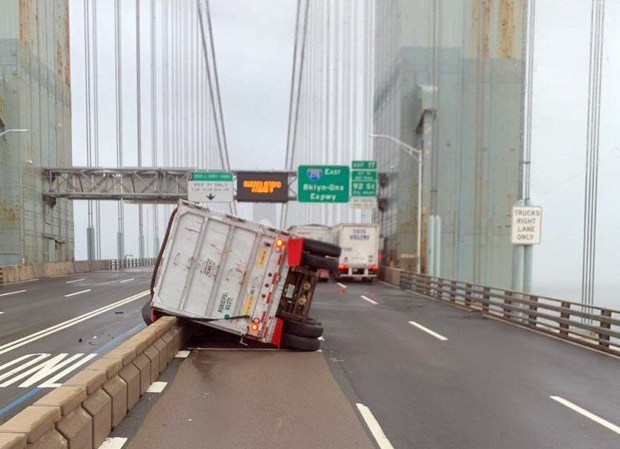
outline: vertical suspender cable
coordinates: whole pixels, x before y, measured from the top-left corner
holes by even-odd
[[[136,87],[137,105],[136,103],[137,135],[137,157],[138,167],[142,167],[142,105],[141,82],[141,30],[140,7],[140,0],[135,0],[136,16]],[[139,255],[140,258],[145,258],[144,228],[144,215],[143,206],[141,203],[138,208]]]
[[[156,17],[157,11],[156,4],[156,0],[151,0],[151,10],[150,42],[151,62],[150,60],[151,70],[151,135],[152,167],[158,167],[158,137],[157,124],[158,112],[157,89],[157,60]],[[154,203],[152,212],[153,216],[153,256],[157,255],[159,244],[159,222],[158,205]]]
[[[87,166],[92,167],[92,141],[91,122],[92,118],[91,113],[91,72],[90,49],[90,15],[89,0],[84,0],[84,30],[85,72],[85,109],[86,131]],[[93,204],[90,199],[87,203],[88,225],[90,230],[93,226]],[[88,258],[93,260],[94,256],[92,252],[90,237],[90,233],[88,233],[88,247],[89,251]]]
[[[92,23],[93,37],[93,84],[94,140],[94,166],[100,167],[99,148],[99,104],[98,69],[98,25],[97,2],[93,2],[92,7],[92,15],[93,19]],[[95,219],[96,224],[95,228],[96,238],[96,259],[101,259],[101,205],[100,201],[95,201]]]
[[[120,169],[123,165],[123,142],[122,109],[122,65],[121,18],[121,5],[120,0],[115,0],[115,40],[116,46],[115,63],[116,75],[115,79],[116,85],[116,126],[117,164]],[[124,258],[124,210],[123,199],[118,202],[118,216],[117,255],[119,259]]]

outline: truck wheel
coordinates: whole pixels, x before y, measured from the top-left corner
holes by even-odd
[[[301,337],[316,338],[320,337],[323,333],[323,328],[321,325],[309,322],[303,323],[288,320],[284,322],[283,328],[283,332],[292,335]]]
[[[152,324],[151,318],[150,305],[150,300],[143,305],[143,306],[141,310],[143,321],[148,325]]]
[[[336,271],[338,266],[338,260],[328,258],[315,255],[303,250],[302,257],[302,265],[311,266],[317,268],[323,268],[328,270],[332,272]]]
[[[312,239],[304,239],[303,246],[303,250],[314,254],[318,256],[340,257],[342,251],[341,247],[333,244]]]
[[[304,351],[316,351],[320,349],[320,344],[321,342],[317,339],[297,336],[285,333],[283,332],[281,342],[282,347],[289,349]]]

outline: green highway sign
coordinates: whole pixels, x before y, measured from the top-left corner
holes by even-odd
[[[347,203],[349,200],[350,182],[350,170],[348,166],[336,165],[300,165],[298,168],[298,202],[305,202],[334,203]]]
[[[233,172],[216,171],[212,172],[203,171],[201,172],[190,172],[188,179],[190,181],[214,181],[233,182]]]
[[[352,169],[355,170],[377,170],[377,162],[375,161],[352,161]]]
[[[376,161],[352,161],[351,182],[351,197],[377,197],[377,165]]]

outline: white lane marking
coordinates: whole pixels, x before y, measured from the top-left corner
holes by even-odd
[[[337,283],[338,286],[344,289],[347,289],[347,286],[341,283]]]
[[[70,297],[82,294],[87,293],[93,290],[89,289],[85,289],[87,290],[84,290],[76,292],[69,294],[63,296],[67,297]]]
[[[5,312],[0,311],[0,315],[4,314]]]
[[[413,321],[409,321],[409,325],[410,324],[419,329],[438,339],[442,341],[446,341],[449,339],[435,332],[430,329],[423,326]]]
[[[322,336],[321,336],[317,338],[319,339],[317,340],[321,341],[325,341],[324,337]]]
[[[98,449],[121,449],[128,440],[127,438],[117,437],[109,437],[104,440],[104,441],[99,447]]]
[[[28,291],[26,290],[18,290],[20,291],[15,291],[7,293],[0,294],[0,297],[13,295],[16,294],[22,293]]]
[[[360,403],[356,403],[356,405],[367,426],[371,432],[377,443],[380,449],[394,449],[391,443],[386,436],[383,431],[380,425],[368,407]]]
[[[616,433],[620,434],[620,427],[619,427],[600,417],[586,410],[567,400],[557,396],[550,396],[550,400],[551,399],[567,407],[591,420],[599,424]]]
[[[114,309],[130,303],[146,296],[150,293],[149,289],[145,291],[103,307],[60,323],[9,343],[0,346],[0,355],[1,355],[60,331],[73,326],[89,319],[107,312]]]
[[[80,279],[68,281],[66,281],[66,284],[70,284],[78,282],[83,281],[86,279],[84,278],[82,278]]]
[[[163,391],[167,385],[167,382],[158,381],[154,381],[147,390],[146,392],[149,393],[159,393],[163,392]]]
[[[190,353],[190,351],[186,350],[180,350],[175,356],[175,358],[179,358],[183,359],[188,357]]]
[[[361,295],[361,298],[370,303],[374,305],[377,305],[378,303],[372,299],[367,297],[368,296]]]
[[[129,282],[135,280],[135,278],[129,278],[131,279],[127,279],[120,281],[120,283],[124,283]]]

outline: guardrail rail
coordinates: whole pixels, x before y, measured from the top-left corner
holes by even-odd
[[[604,308],[528,293],[514,291],[418,274],[402,271],[399,280],[401,288],[436,299],[442,300],[504,320],[567,340],[620,356],[620,310]]]

